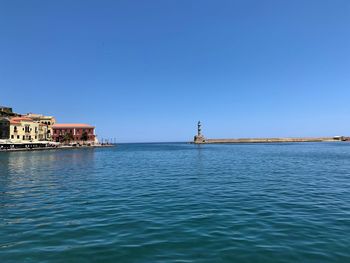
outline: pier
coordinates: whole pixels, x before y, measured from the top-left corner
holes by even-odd
[[[308,142],[333,142],[346,141],[350,141],[350,137],[341,136],[327,137],[315,137],[293,138],[241,138],[209,139],[204,137],[202,133],[202,125],[200,120],[197,125],[197,133],[194,137],[193,144],[226,144],[230,143],[234,144],[245,143],[285,143]]]

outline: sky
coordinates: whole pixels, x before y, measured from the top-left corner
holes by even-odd
[[[197,121],[202,120],[204,135],[209,138],[325,136],[350,135],[350,0],[182,0],[110,0],[10,1],[0,0],[0,105],[11,106],[18,113],[34,112],[55,116],[59,123],[88,123],[96,126],[96,134],[101,138],[115,138],[117,142],[150,142],[191,141],[195,135]]]

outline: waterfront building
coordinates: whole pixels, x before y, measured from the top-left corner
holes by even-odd
[[[40,140],[44,140],[44,130],[40,129],[40,125],[38,122],[34,122],[33,119],[26,117],[14,117],[9,120],[10,121],[9,138],[12,142],[16,143],[37,142]]]
[[[69,143],[89,144],[93,144],[96,142],[95,127],[90,125],[84,124],[76,124],[72,123],[74,124],[55,124],[52,126],[53,132],[52,137],[54,142]]]
[[[53,130],[52,127],[56,122],[55,118],[52,116],[47,116],[40,114],[29,113],[24,116],[30,118],[33,120],[33,121],[39,123],[39,128],[41,132],[39,136],[41,138],[38,140],[42,140],[51,141],[52,139]]]
[[[9,139],[10,135],[10,120],[7,118],[4,117],[0,118],[0,139],[3,140]]]

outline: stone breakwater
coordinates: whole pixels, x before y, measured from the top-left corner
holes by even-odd
[[[198,121],[197,128],[197,135],[195,135],[192,143],[197,144],[209,144],[232,143],[283,143],[306,142],[329,142],[350,141],[350,137],[343,136],[325,137],[312,137],[290,138],[247,138],[225,139],[207,139],[202,133],[202,125],[200,121]]]
[[[331,142],[344,141],[343,139],[335,137],[321,137],[319,138],[248,138],[226,139],[215,139],[197,138],[192,142],[195,144],[211,144],[230,143],[282,143],[303,142]]]

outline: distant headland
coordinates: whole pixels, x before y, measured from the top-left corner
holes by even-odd
[[[230,143],[234,144],[235,143],[279,143],[302,142],[329,142],[346,141],[350,141],[350,137],[342,136],[327,137],[295,138],[233,138],[213,139],[209,139],[205,137],[202,133],[202,125],[200,121],[198,121],[197,126],[197,133],[194,137],[193,144],[211,144]]]

